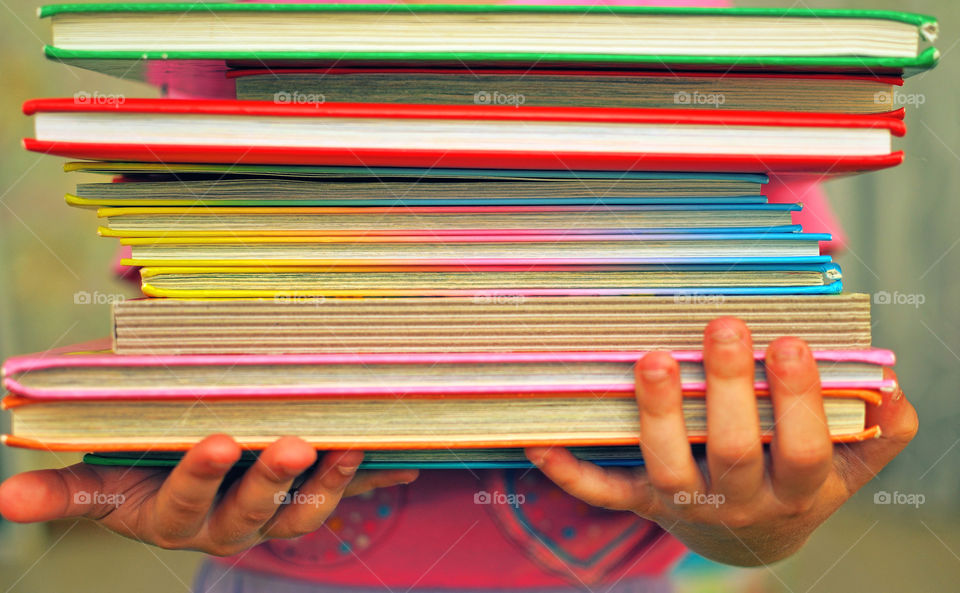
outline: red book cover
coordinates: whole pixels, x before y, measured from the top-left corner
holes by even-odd
[[[510,168],[568,170],[611,170],[757,172],[841,174],[884,168],[901,163],[902,151],[860,155],[824,154],[768,154],[760,152],[725,153],[573,150],[563,146],[548,150],[476,149],[444,146],[407,148],[394,146],[352,145],[325,146],[281,145],[257,142],[246,144],[219,142],[214,139],[184,143],[147,136],[141,142],[73,141],[48,136],[23,140],[29,150],[73,158],[97,160],[391,167]],[[895,137],[904,135],[903,110],[877,116],[741,111],[551,107],[512,107],[485,105],[428,105],[331,103],[296,105],[254,101],[210,101],[133,99],[106,104],[64,98],[27,101],[22,109],[29,115],[60,113],[120,114],[121,121],[142,122],[148,118],[189,116],[199,125],[221,117],[268,118],[300,118],[307,124],[321,117],[334,124],[347,119],[358,122],[395,122],[401,120],[422,120],[425,124],[495,122],[509,122],[516,130],[550,122],[567,126],[609,124],[668,126],[672,128],[715,126],[720,133],[731,128],[756,127],[759,133],[770,128],[804,128],[810,131],[880,129]]]

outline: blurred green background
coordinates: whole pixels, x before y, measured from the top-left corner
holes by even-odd
[[[942,63],[936,70],[909,79],[903,93],[920,93],[925,103],[907,107],[908,136],[896,142],[907,154],[906,162],[896,169],[828,182],[825,188],[849,236],[849,250],[839,257],[848,291],[922,295],[923,305],[874,304],[874,344],[898,351],[898,372],[906,393],[919,410],[922,430],[908,449],[818,531],[802,552],[785,562],[752,571],[768,591],[826,592],[955,591],[960,587],[960,440],[957,429],[960,406],[960,141],[960,49],[960,5],[954,0],[840,0],[799,2],[742,2],[738,5],[905,10],[932,14],[940,18]],[[31,121],[20,112],[22,102],[34,97],[69,96],[80,90],[149,97],[158,95],[153,88],[67,67],[44,59],[40,48],[49,38],[48,24],[35,18],[37,3],[27,0],[0,0],[0,143],[0,358],[96,338],[110,333],[108,304],[75,304],[76,292],[134,295],[134,290],[111,276],[114,241],[96,238],[94,214],[66,207],[61,196],[83,177],[61,173],[62,159],[28,153],[20,147],[20,138],[31,135]],[[166,551],[131,542],[87,522],[72,521],[38,526],[0,525],[0,591],[185,591],[200,557],[196,553]],[[76,456],[0,450],[0,474],[77,462]],[[922,494],[926,501],[919,507],[873,504],[879,491]]]

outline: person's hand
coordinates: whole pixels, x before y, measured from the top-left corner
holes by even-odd
[[[784,558],[800,548],[812,532],[910,442],[919,427],[916,412],[897,386],[893,393],[884,394],[882,406],[867,405],[867,425],[880,425],[881,438],[858,443],[833,446],[829,439],[817,366],[806,343],[796,338],[780,338],[768,347],[766,363],[776,423],[769,453],[762,446],[756,404],[751,336],[743,321],[723,317],[707,325],[704,341],[704,363],[707,379],[707,439],[705,464],[695,459],[685,433],[678,365],[668,353],[651,352],[636,364],[636,392],[639,408],[644,469],[603,468],[576,458],[564,448],[527,448],[527,457],[565,491],[595,506],[632,511],[661,525],[695,551],[717,561],[744,566],[764,564]],[[889,368],[885,377],[895,379]]]
[[[61,469],[32,471],[13,476],[0,485],[0,514],[14,522],[33,522],[75,517],[87,517],[122,535],[169,549],[193,549],[217,555],[231,555],[267,539],[296,537],[319,529],[341,499],[373,489],[414,481],[417,470],[356,471],[364,455],[359,451],[328,451],[303,480],[294,496],[285,496],[295,480],[317,462],[317,452],[303,440],[293,437],[283,437],[268,447],[240,477],[221,492],[221,484],[242,453],[240,446],[227,435],[212,435],[194,446],[173,470],[99,466],[80,464]]]

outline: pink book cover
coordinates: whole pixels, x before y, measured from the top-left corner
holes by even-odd
[[[224,370],[249,365],[414,365],[526,363],[549,362],[572,363],[593,362],[631,363],[642,356],[642,352],[460,353],[392,354],[201,355],[185,356],[119,356],[111,353],[109,340],[105,339],[38,354],[10,358],[3,367],[4,385],[13,394],[2,400],[5,410],[43,402],[70,401],[100,402],[112,399],[154,400],[174,398],[287,399],[302,397],[423,398],[574,397],[633,397],[633,380],[601,385],[489,385],[430,386],[399,389],[391,387],[291,387],[221,386],[196,389],[170,387],[129,389],[122,387],[77,390],[70,387],[27,388],[17,380],[24,375],[46,369],[63,369],[73,367],[126,367],[149,366],[168,368],[190,366],[222,366]],[[505,441],[497,437],[463,440],[365,442],[362,446],[369,449],[524,446],[546,443],[544,435],[533,435],[525,439]],[[878,379],[852,382],[824,382],[824,391],[829,397],[859,399],[866,404],[881,405],[881,390],[893,388],[893,381]],[[52,450],[136,450],[144,445],[135,442],[102,443],[81,441],[48,443],[15,435],[3,435],[2,442],[11,446]],[[887,366],[895,362],[891,351],[874,349],[857,351],[818,351],[813,354],[818,361],[848,362]],[[562,445],[629,445],[638,443],[639,436],[591,437],[564,437]],[[835,442],[854,442],[878,437],[879,426],[865,426],[856,432],[832,436]],[[192,446],[193,440],[157,443],[154,450],[184,450]],[[704,382],[684,383],[684,394],[689,397],[703,397]],[[702,359],[701,352],[678,351],[671,354],[680,362],[696,362]],[[246,447],[257,449],[270,445],[268,440],[243,442]],[[768,396],[766,383],[760,380],[756,385],[758,397]],[[690,435],[689,440],[695,443],[705,442],[706,436]],[[334,446],[324,440],[313,443],[319,448]],[[754,354],[758,361],[763,360],[764,353],[759,351]],[[773,434],[764,434],[764,440],[769,441]]]
[[[13,395],[32,400],[89,400],[118,399],[310,397],[425,397],[515,396],[542,397],[561,394],[593,396],[626,397],[634,392],[634,382],[599,384],[496,384],[445,386],[426,385],[412,389],[408,386],[399,388],[388,385],[370,386],[213,386],[201,388],[179,387],[175,385],[129,388],[118,386],[82,390],[68,387],[30,388],[21,384],[18,377],[31,372],[47,369],[87,367],[163,367],[220,366],[231,368],[240,366],[331,365],[406,365],[564,363],[572,364],[593,362],[632,363],[644,356],[643,352],[618,351],[612,352],[400,353],[287,354],[255,355],[114,355],[108,338],[40,353],[10,358],[3,367],[4,386]],[[863,363],[869,365],[892,366],[896,360],[890,350],[871,349],[839,351],[815,351],[817,361]],[[894,386],[893,381],[880,379],[865,381],[825,381],[822,388],[841,390],[851,389],[886,390]],[[671,353],[678,362],[698,362],[703,359],[701,351],[675,351]],[[702,393],[706,386],[702,381],[684,382],[683,389],[692,395]],[[768,389],[766,381],[758,381],[755,388],[761,391]],[[758,350],[754,354],[757,361],[762,361],[766,353]]]

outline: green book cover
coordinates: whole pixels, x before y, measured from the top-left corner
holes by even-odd
[[[147,64],[153,61],[182,60],[194,62],[197,68],[218,69],[232,62],[289,62],[319,64],[340,62],[381,63],[393,65],[446,63],[474,65],[499,64],[537,64],[547,68],[552,65],[615,66],[632,68],[673,67],[691,69],[751,69],[847,72],[900,73],[907,75],[933,67],[940,55],[934,47],[922,48],[915,57],[888,57],[846,54],[840,51],[835,55],[698,55],[694,54],[660,55],[613,53],[482,51],[224,51],[217,50],[151,51],[72,49],[48,46],[44,49],[48,58],[110,74],[129,73],[131,59]],[[179,13],[185,15],[192,13],[220,14],[257,12],[279,14],[313,13],[454,14],[579,15],[748,17],[783,19],[814,19],[821,23],[833,19],[855,19],[867,21],[892,21],[915,26],[920,40],[933,43],[938,33],[938,22],[931,16],[895,11],[792,8],[731,8],[541,5],[439,5],[219,3],[205,4],[169,3],[94,3],[49,5],[40,9],[40,17],[56,19],[61,16],[120,13]],[[131,73],[145,79],[144,67],[138,65]]]

